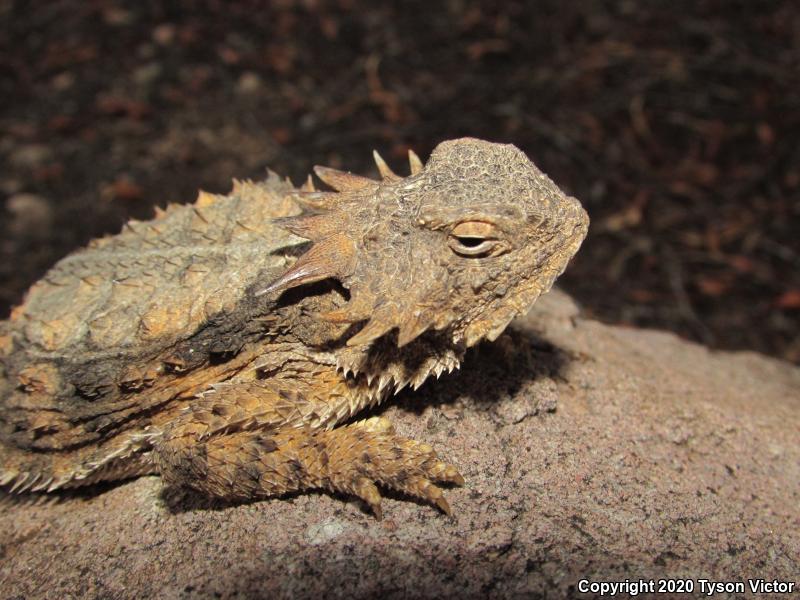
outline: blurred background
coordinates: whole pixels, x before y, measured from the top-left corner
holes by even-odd
[[[405,154],[412,147],[423,159],[440,140],[467,135],[516,144],[565,190],[581,199],[593,219],[589,237],[560,283],[592,316],[611,322],[666,329],[717,348],[755,350],[800,363],[800,5],[790,0],[522,2],[308,0],[179,2],[88,0],[33,2],[0,0],[0,314],[4,318],[31,283],[59,258],[97,235],[117,232],[126,218],[150,218],[154,204],[194,201],[198,188],[227,193],[232,178],[261,178],[266,166],[300,183],[316,163],[374,175],[370,152],[376,147],[397,172],[406,173]]]

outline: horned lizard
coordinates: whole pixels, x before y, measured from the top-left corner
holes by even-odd
[[[451,511],[437,483],[464,484],[463,477],[428,445],[399,436],[383,416],[353,422],[351,417],[390,394],[457,367],[466,349],[485,339],[494,340],[515,316],[525,312],[565,268],[587,233],[588,217],[578,201],[565,195],[515,147],[466,138],[439,144],[425,165],[410,151],[410,176],[397,177],[376,152],[380,181],[318,166],[315,174],[334,191],[316,191],[310,179],[300,190],[271,172],[264,182],[236,182],[228,196],[201,193],[193,205],[171,205],[147,222],[130,221],[120,234],[100,239],[61,260],[28,293],[24,301],[0,327],[0,484],[12,492],[56,490],[157,473],[169,484],[187,486],[211,496],[237,501],[318,488],[358,496],[381,517],[380,485],[435,504],[448,515]]]

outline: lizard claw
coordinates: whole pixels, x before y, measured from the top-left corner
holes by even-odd
[[[354,490],[355,495],[368,504],[374,515],[377,520],[382,520],[382,513],[381,502],[382,498],[378,489],[373,482],[365,477],[363,477],[358,480]]]
[[[376,417],[327,433],[330,440],[326,440],[331,461],[326,475],[334,488],[354,494],[366,502],[377,518],[381,518],[380,495],[375,483],[398,491],[436,506],[446,514],[451,516],[452,510],[437,482],[464,485],[464,479],[455,467],[440,460],[430,445],[398,436],[388,419]]]

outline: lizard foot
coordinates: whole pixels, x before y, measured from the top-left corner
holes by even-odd
[[[445,513],[449,515],[453,512],[437,483],[464,484],[464,479],[455,467],[440,460],[431,446],[397,435],[387,418],[375,417],[324,433],[325,438],[325,453],[319,456],[323,461],[327,459],[326,477],[330,488],[356,495],[368,504],[377,518],[382,516],[381,497],[376,484],[399,491],[407,495],[436,505]]]

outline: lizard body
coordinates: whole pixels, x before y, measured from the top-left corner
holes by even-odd
[[[193,205],[167,207],[148,222],[129,222],[120,234],[100,239],[56,264],[0,326],[0,484],[13,491],[51,491],[151,473],[216,497],[242,500],[318,488],[358,495],[380,517],[380,484],[450,509],[436,482],[464,483],[455,467],[440,460],[428,445],[398,436],[384,417],[346,423],[361,410],[408,386],[418,387],[426,378],[457,367],[466,349],[484,339],[494,340],[515,316],[525,312],[562,272],[586,235],[589,220],[578,201],[565,195],[515,147],[466,138],[439,144],[426,165],[410,152],[411,175],[401,179],[376,155],[381,181],[317,166],[316,173],[334,191],[316,191],[310,183],[299,190],[272,173],[263,183],[237,182],[228,196],[201,193]]]

